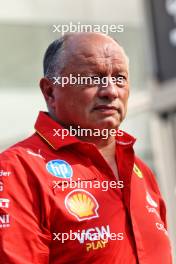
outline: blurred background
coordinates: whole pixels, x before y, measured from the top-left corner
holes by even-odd
[[[128,116],[121,128],[135,136],[138,140],[135,147],[138,155],[145,160],[155,173],[167,206],[169,231],[172,243],[174,257],[176,262],[176,138],[176,0],[132,0],[110,0],[106,1],[98,0],[85,1],[81,0],[22,0],[4,1],[0,0],[0,77],[0,152],[11,145],[29,135],[34,131],[33,126],[39,110],[46,110],[45,103],[40,91],[38,83],[42,75],[42,63],[43,55],[50,42],[59,36],[59,32],[53,32],[53,25],[69,24],[69,22],[96,25],[124,24],[124,33],[109,33],[123,45],[130,59],[131,96],[129,103]]]

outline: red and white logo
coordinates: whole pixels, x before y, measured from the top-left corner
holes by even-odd
[[[4,189],[4,186],[2,181],[0,181],[0,191],[1,193]]]
[[[9,214],[2,214],[4,215],[0,215],[0,228],[3,228],[11,226],[10,225],[10,218]]]
[[[6,177],[10,176],[11,172],[7,171],[5,171],[1,169],[0,172],[0,177]]]
[[[10,200],[9,199],[1,198],[0,201],[0,208],[9,208],[9,204]]]
[[[158,207],[157,203],[156,203],[148,192],[146,192],[146,199],[149,204],[153,207],[157,208]]]

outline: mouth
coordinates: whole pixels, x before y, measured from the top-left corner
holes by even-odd
[[[94,111],[98,111],[106,114],[111,114],[120,113],[120,108],[114,106],[108,105],[99,105],[93,108]]]

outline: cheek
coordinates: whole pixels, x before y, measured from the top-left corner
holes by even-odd
[[[75,87],[74,90],[71,91],[66,94],[60,94],[58,97],[57,102],[57,111],[61,114],[62,114],[66,115],[70,117],[83,116],[88,115],[93,104],[94,93],[90,92],[92,91],[84,90],[77,90],[79,89]]]
[[[69,111],[68,110],[73,108],[71,108],[72,102],[72,98],[66,90],[58,90],[55,94],[55,110],[56,114],[59,119],[63,119],[68,118]],[[66,87],[62,88],[57,88],[60,89],[66,89]]]
[[[74,92],[73,97],[71,101],[72,101],[72,106],[73,106],[80,109],[80,111],[88,111],[92,106],[94,101],[95,95],[95,91],[94,93],[93,89],[84,89],[86,90],[82,89],[84,90],[78,90],[75,94]]]
[[[120,97],[124,104],[126,105],[128,100],[129,94],[129,89],[127,88],[123,89],[120,91]]]

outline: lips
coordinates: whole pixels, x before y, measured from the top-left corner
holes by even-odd
[[[114,106],[103,105],[99,105],[95,107],[94,106],[94,110],[107,111],[118,111],[119,113],[119,108],[118,108]]]

